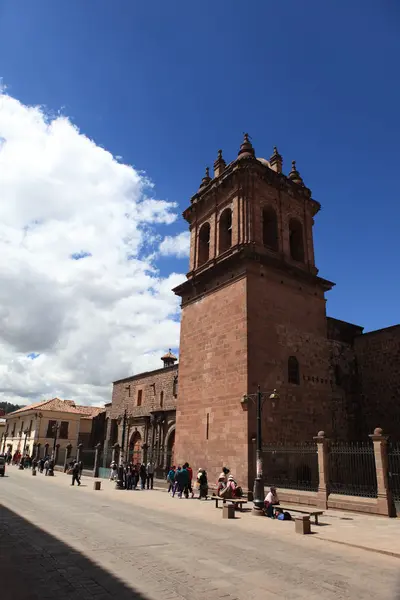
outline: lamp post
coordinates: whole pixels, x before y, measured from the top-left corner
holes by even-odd
[[[57,422],[53,425],[52,430],[52,431],[54,435],[53,446],[52,458],[55,462],[56,454],[56,447],[58,432],[60,428],[60,424]]]
[[[122,431],[122,439],[120,455],[120,463],[121,465],[124,461],[125,457],[125,438],[127,422],[127,409],[125,409],[123,416],[119,416],[118,419],[118,424],[123,424]]]
[[[260,384],[259,386],[258,384],[257,393],[253,394],[244,395],[241,401],[242,404],[245,408],[250,400],[256,402],[256,476],[253,489],[253,513],[258,515],[263,514],[264,502],[264,491],[263,468],[262,445],[262,423],[261,419],[262,413],[262,409],[264,402],[267,398],[271,400],[279,399],[279,395],[275,389],[271,394],[261,392]]]

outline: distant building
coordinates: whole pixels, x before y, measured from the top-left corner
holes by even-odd
[[[65,455],[65,450],[69,445],[71,457],[76,455],[78,443],[83,443],[84,448],[92,448],[96,443],[104,438],[104,428],[105,408],[77,406],[74,401],[54,398],[53,399],[33,404],[17,410],[6,415],[6,426],[2,441],[2,452],[10,450],[13,455],[17,451],[22,454],[26,453],[38,457],[52,454],[55,444],[56,458]]]
[[[113,386],[112,403],[106,406],[107,433],[105,446],[107,458],[106,462],[110,461],[112,447],[118,442],[121,449],[121,458],[132,460],[136,463],[151,460],[160,474],[173,463],[174,459],[176,408],[178,389],[178,370],[177,359],[170,351],[162,357],[163,368],[125,378],[114,382]]]

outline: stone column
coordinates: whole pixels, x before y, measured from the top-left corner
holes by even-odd
[[[77,454],[76,459],[78,463],[81,459],[81,455],[83,447],[83,445],[81,442],[77,447]]]
[[[95,453],[94,467],[93,472],[93,477],[98,477],[99,471],[100,462],[101,454],[101,450],[102,446],[101,443],[98,443],[95,448],[96,452]]]
[[[329,441],[325,436],[324,431],[320,431],[317,436],[313,438],[317,442],[318,459],[319,481],[317,496],[317,508],[327,509],[327,504],[329,493]]]
[[[120,463],[119,462],[119,449],[120,447],[118,443],[116,443],[113,445],[112,452],[112,462]]]
[[[47,456],[48,455],[49,445],[47,442],[44,447],[44,456]]]
[[[379,514],[386,515],[391,517],[396,516],[396,512],[394,506],[391,492],[389,488],[388,477],[388,459],[387,448],[388,436],[384,435],[381,428],[376,428],[373,434],[369,436],[373,443],[375,459],[377,484],[377,506]]]
[[[42,444],[38,443],[36,445],[36,452],[35,456],[36,460],[39,460],[40,458],[40,453],[41,445]]]
[[[104,452],[106,456],[107,454],[110,442],[111,434],[112,420],[109,416],[107,419],[106,433],[104,445]]]
[[[64,466],[64,474],[67,470],[68,459],[70,458],[72,447],[73,446],[69,443],[68,443],[65,449]]]

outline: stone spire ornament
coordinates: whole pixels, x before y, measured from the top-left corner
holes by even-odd
[[[296,161],[292,160],[292,169],[288,176],[289,179],[293,182],[299,185],[304,186],[304,183],[300,174],[297,170],[296,167]]]
[[[276,146],[274,146],[273,154],[270,158],[269,162],[270,162],[271,169],[278,173],[282,173],[283,159],[281,155],[280,155]]]
[[[211,180],[211,178],[209,174],[209,167],[206,167],[205,174],[201,182],[199,189],[200,190],[204,189],[210,182]]]
[[[246,133],[244,135],[244,139],[241,145],[240,149],[238,153],[238,159],[247,158],[255,158],[255,152],[253,147],[249,139],[249,135],[250,134]]]
[[[226,167],[226,163],[222,155],[222,150],[218,150],[218,156],[215,162],[214,163],[214,177],[219,177],[225,169]]]

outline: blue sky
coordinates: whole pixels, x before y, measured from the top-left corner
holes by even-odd
[[[284,169],[287,173],[294,158],[305,182],[323,206],[315,225],[316,259],[321,275],[338,284],[328,296],[328,314],[373,329],[399,323],[398,231],[400,204],[398,191],[400,96],[399,62],[400,54],[400,7],[394,0],[331,2],[289,0],[281,3],[266,0],[210,2],[107,0],[3,0],[0,5],[0,74],[11,95],[27,104],[42,104],[55,111],[61,108],[88,137],[138,169],[144,169],[155,183],[157,197],[177,201],[182,211],[200,182],[206,165],[211,166],[221,146],[228,161],[235,156],[245,130],[250,133],[258,156],[269,157],[276,144],[284,158]],[[159,263],[162,273],[186,270],[187,259],[162,258]],[[167,229],[169,234],[185,229],[182,219]]]

